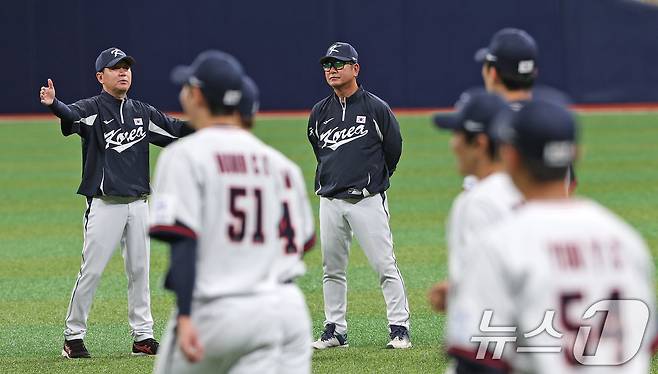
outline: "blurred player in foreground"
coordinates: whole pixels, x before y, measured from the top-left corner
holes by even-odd
[[[496,119],[496,136],[502,143],[500,151],[505,168],[526,201],[506,220],[483,231],[469,245],[480,254],[473,260],[471,276],[465,277],[459,291],[467,298],[455,312],[459,332],[449,344],[449,352],[456,360],[455,373],[648,373],[652,342],[655,336],[653,261],[646,245],[636,231],[608,210],[593,201],[565,197],[563,182],[564,174],[577,155],[577,126],[573,114],[557,104],[532,100],[517,112],[510,111]]]
[[[282,212],[278,228],[281,244],[277,259],[273,266],[274,275],[279,283],[279,310],[282,332],[281,350],[277,363],[278,373],[305,374],[311,372],[311,321],[304,295],[295,283],[295,279],[304,274],[306,269],[302,259],[303,255],[314,246],[316,238],[315,234],[314,221],[303,175],[299,167],[279,152],[272,152],[273,165],[281,165],[279,175],[279,188]],[[251,78],[245,76],[243,82],[243,95],[238,108],[244,129],[252,129],[258,108],[258,88]]]
[[[157,166],[152,211],[151,236],[171,243],[171,267],[165,285],[176,293],[177,310],[168,327],[161,354],[156,362],[155,373],[197,373],[273,373],[278,371],[282,339],[280,277],[284,272],[276,272],[285,243],[291,241],[295,251],[301,251],[292,230],[282,230],[287,224],[282,213],[282,175],[300,171],[280,162],[282,156],[244,129],[238,107],[245,91],[242,67],[232,56],[218,51],[207,51],[198,56],[191,66],[177,67],[172,73],[172,81],[183,86],[179,97],[182,107],[197,131],[183,142],[178,143],[162,152]],[[308,230],[300,228],[299,236]]]
[[[508,107],[505,101],[497,95],[478,88],[464,92],[457,104],[458,112],[435,115],[434,122],[439,128],[453,131],[451,142],[452,149],[457,159],[459,172],[463,175],[474,175],[480,181],[469,190],[462,191],[453,202],[447,225],[447,235],[449,258],[449,281],[438,282],[429,290],[428,297],[434,311],[446,311],[446,297],[448,314],[447,333],[447,341],[451,340],[452,330],[455,326],[452,306],[459,302],[458,297],[464,295],[459,292],[463,277],[473,276],[468,267],[481,252],[477,249],[472,253],[467,243],[480,231],[498,222],[509,214],[521,203],[522,197],[503,168],[499,155],[498,146],[492,135],[494,118],[501,111]]]
[[[475,60],[482,64],[481,74],[487,90],[501,95],[515,111],[519,109],[534,96],[551,88],[535,88],[535,82],[539,73],[538,66],[539,53],[537,44],[532,36],[523,30],[514,28],[504,28],[495,33],[492,37],[489,46],[479,49],[475,55]],[[577,183],[573,165],[570,165],[565,178],[565,186],[567,193],[571,194],[576,187]]]

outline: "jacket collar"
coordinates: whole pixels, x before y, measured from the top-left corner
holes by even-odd
[[[118,99],[117,99],[113,96],[104,90],[102,90],[100,94],[100,96],[103,100],[107,102],[117,104],[115,105],[119,105],[123,102],[122,101],[129,99],[128,98],[127,96],[124,100]]]
[[[364,90],[362,86],[360,84],[356,92],[347,98],[346,103],[349,104],[359,100],[364,94]],[[334,93],[333,96],[334,97],[336,101],[340,103],[338,96]]]

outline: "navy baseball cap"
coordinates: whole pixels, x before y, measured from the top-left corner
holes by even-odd
[[[456,111],[452,113],[439,113],[433,116],[433,122],[438,128],[456,131],[465,131],[473,133],[491,133],[493,120],[499,112],[508,107],[507,103],[499,96],[488,92],[482,88],[474,88],[468,90],[461,94],[459,99],[455,105]]]
[[[518,111],[506,111],[497,116],[494,122],[495,130],[495,137],[499,142],[513,145],[523,156],[536,161],[549,168],[562,168],[571,165],[577,157],[578,126],[573,113],[560,103],[536,99],[529,102]]]
[[[320,59],[320,63],[324,63],[325,61],[334,59],[342,61],[349,62],[358,63],[358,54],[354,47],[347,43],[343,42],[335,42],[328,48],[326,54]]]
[[[241,64],[231,55],[227,53],[215,50],[207,50],[198,55],[191,65],[187,66],[178,66],[173,69],[171,73],[171,79],[173,83],[180,85],[188,84],[200,88],[207,100],[217,101],[220,104],[227,107],[237,107],[242,97],[242,80],[244,74]]]
[[[112,67],[124,59],[131,66],[135,63],[135,59],[131,56],[129,56],[118,48],[112,47],[101,52],[97,58],[95,64],[96,71],[99,72],[106,68]]]
[[[503,73],[514,75],[520,75],[524,76],[536,74],[537,70],[538,47],[534,39],[528,33],[523,30],[512,28],[504,28],[494,34],[488,47],[482,48],[477,51],[475,55],[475,60],[480,63],[489,62],[499,69]]]
[[[240,115],[245,119],[250,119],[258,112],[259,106],[259,91],[257,86],[251,78],[247,76],[243,76],[242,83],[242,96],[239,103],[238,108]]]

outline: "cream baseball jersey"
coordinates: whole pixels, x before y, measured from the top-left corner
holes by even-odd
[[[282,203],[281,192],[286,179],[281,177],[291,165],[281,162],[282,156],[247,131],[236,127],[216,126],[201,130],[164,150],[157,165],[151,211],[151,230],[196,238],[198,245],[194,298],[199,299],[251,293],[271,289],[276,286],[277,280],[272,267],[283,249],[282,235],[288,235],[288,239],[296,243],[295,233],[281,230],[282,214]]]
[[[473,257],[478,255],[479,250],[475,249],[474,253],[469,253],[468,241],[474,237],[477,232],[499,221],[505,217],[522,202],[522,197],[507,174],[502,172],[496,172],[473,184],[469,189],[462,192],[455,200],[452,207],[447,226],[449,255],[449,267],[451,284],[458,283],[462,276],[461,272],[473,261]]]
[[[281,241],[277,259],[273,265],[274,275],[278,282],[288,282],[305,273],[305,266],[302,260],[303,254],[314,246],[316,239],[314,221],[303,175],[300,168],[277,150],[271,149],[269,158],[276,167],[279,178],[278,196],[281,206],[281,218],[278,225],[279,237]]]
[[[456,318],[449,350],[451,355],[502,368],[511,368],[511,372],[538,373],[648,373],[652,347],[655,336],[654,264],[646,245],[637,232],[602,206],[589,200],[563,200],[527,202],[501,224],[493,226],[469,244],[480,255],[474,258],[471,275],[464,278],[459,291],[465,298],[454,311]]]

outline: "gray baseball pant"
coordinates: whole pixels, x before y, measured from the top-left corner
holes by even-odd
[[[87,329],[87,321],[93,298],[104,270],[120,243],[128,282],[128,317],[132,336],[136,342],[153,337],[153,322],[150,306],[149,272],[150,250],[150,241],[147,233],[148,227],[148,206],[145,198],[101,197],[87,198],[87,208],[84,218],[84,241],[81,267],[72,294],[66,316],[64,336],[66,340],[83,339]]]
[[[346,272],[350,246],[353,233],[361,246],[372,268],[377,272],[387,308],[387,318],[390,325],[399,325],[408,328],[410,315],[408,301],[402,277],[397,265],[393,249],[393,239],[389,224],[388,205],[385,192],[360,199],[352,199],[320,198],[320,215],[321,249],[323,257],[323,285],[325,317],[325,324],[332,323],[336,324],[336,332],[342,334],[347,332],[346,312],[347,306],[347,285]]]

